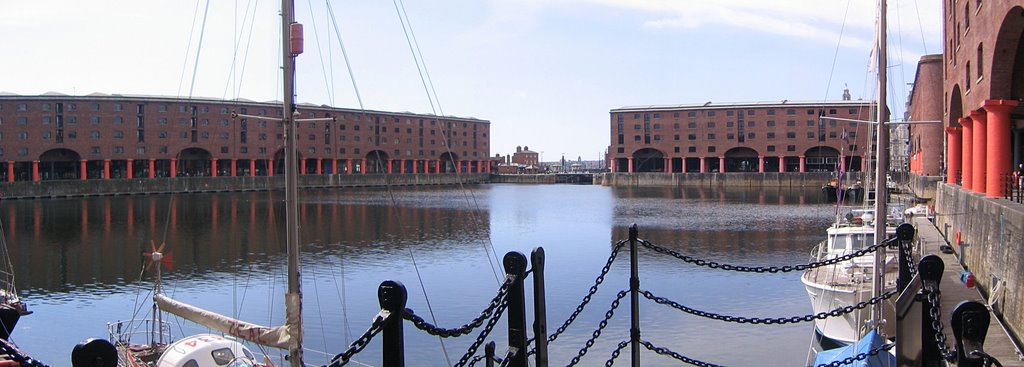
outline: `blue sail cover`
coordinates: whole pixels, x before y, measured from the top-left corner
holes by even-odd
[[[848,346],[823,351],[818,353],[815,358],[814,366],[817,366],[843,360],[864,353],[868,353],[873,349],[878,348],[885,344],[886,340],[879,335],[873,330],[856,343]],[[877,354],[868,358],[848,364],[847,366],[858,367],[881,367],[896,366],[896,357],[886,351],[882,351]]]

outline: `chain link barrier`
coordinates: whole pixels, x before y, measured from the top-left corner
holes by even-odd
[[[688,364],[703,367],[725,367],[723,366],[709,363],[687,357],[666,348],[656,346],[648,341],[640,341],[641,344],[648,349],[660,355],[664,355]]]
[[[917,273],[917,267],[916,269],[917,264],[912,254],[911,246],[899,246],[902,255],[906,260],[911,277],[915,276]]]
[[[7,340],[0,339],[0,352],[6,355],[9,359],[18,363],[18,366],[31,367],[48,367],[47,365],[21,352],[14,344]]]
[[[623,341],[618,344],[616,349],[612,353],[610,359],[606,360],[605,367],[610,367],[614,365],[614,361],[618,358],[621,352],[626,346],[630,344],[630,341],[626,340],[628,341]]]
[[[599,287],[603,282],[619,252],[624,247],[627,242],[625,239],[617,242],[614,246],[611,254],[606,263],[597,277],[593,286],[591,286],[587,294],[583,298],[581,303],[577,306],[575,310],[562,325],[557,328],[555,332],[548,336],[548,342],[552,343],[571,325],[582,312],[592,299],[593,295],[597,292]],[[528,355],[534,354],[536,350],[531,350]]]
[[[653,244],[645,240],[638,240],[641,245],[656,252],[674,257],[685,262],[699,266],[730,271],[756,273],[784,273],[796,271],[803,271],[814,268],[836,264],[869,254],[878,250],[879,248],[887,246],[892,247],[896,242],[896,238],[890,238],[880,243],[869,246],[849,254],[841,256],[807,264],[764,267],[756,267],[739,265],[723,264],[713,261],[695,258],[664,247]]]
[[[362,351],[376,335],[382,331],[387,320],[392,314],[386,310],[381,310],[374,319],[370,327],[357,339],[351,343],[348,349],[343,352],[336,355],[328,366],[331,367],[339,367],[344,366],[349,362],[352,357]]]
[[[776,318],[767,318],[747,317],[724,315],[698,310],[685,306],[666,298],[656,296],[650,291],[644,290],[640,292],[644,297],[653,301],[656,303],[669,306],[686,313],[693,315],[721,321],[743,324],[783,325],[791,323],[808,322],[817,319],[823,320],[829,317],[836,317],[851,313],[856,310],[862,309],[879,303],[896,295],[897,293],[894,289],[865,301],[860,302],[855,305],[849,305],[831,310],[814,314],[799,316]]]
[[[934,285],[926,284],[924,289],[928,292],[927,299],[931,307],[928,314],[932,317],[932,328],[935,333],[934,339],[941,355],[948,362],[954,362],[957,358],[957,350],[948,346],[941,318],[941,303],[938,289],[934,289]]]
[[[508,305],[507,300],[503,300],[496,309],[493,316],[489,319],[483,329],[477,337],[473,344],[469,347],[467,351],[453,367],[459,367],[466,366],[471,359],[475,359],[474,356],[479,348],[484,342],[502,316]]]
[[[487,307],[481,312],[479,316],[468,323],[459,327],[448,329],[439,327],[428,322],[420,316],[416,315],[412,309],[406,308],[402,318],[413,323],[415,327],[431,335],[438,336],[443,338],[456,337],[468,334],[481,325],[492,316],[494,312],[505,300],[511,286],[514,282],[516,277],[512,274],[507,275],[496,296],[492,299]]]
[[[624,290],[619,292],[616,298],[612,301],[610,309],[606,312],[603,320],[599,322],[598,328],[592,333],[592,337],[585,342],[585,344],[567,366],[568,367],[575,366],[595,343],[602,333],[604,328],[606,328],[610,319],[614,316],[614,312],[620,304],[620,301],[629,293]]]

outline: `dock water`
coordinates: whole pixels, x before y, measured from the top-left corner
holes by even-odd
[[[944,253],[940,250],[940,246],[949,244],[935,225],[929,220],[923,216],[913,217],[912,222],[915,226],[922,245],[922,253],[939,255],[945,264],[943,275],[940,285],[941,293],[941,315],[947,342],[951,347],[955,347],[955,340],[950,323],[950,315],[955,306],[959,303],[966,300],[973,300],[988,304],[977,288],[967,288],[960,278],[961,273],[964,269],[961,265],[957,253]],[[1015,347],[1011,338],[1000,324],[996,315],[990,315],[991,319],[983,347],[986,352],[994,357],[1004,366],[1024,366],[1024,362]],[[953,246],[955,252],[960,250]]]

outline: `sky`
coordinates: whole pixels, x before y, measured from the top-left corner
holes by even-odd
[[[436,114],[484,119],[491,121],[491,154],[510,154],[520,145],[542,153],[542,160],[601,160],[610,142],[609,110],[625,106],[668,104],[837,100],[848,87],[854,99],[873,99],[876,93],[870,64],[876,18],[876,1],[808,0],[544,0],[314,1],[296,0],[296,18],[305,28],[304,53],[297,58],[297,101],[338,107]],[[0,1],[0,71],[0,92],[30,95],[55,92],[78,96],[93,93],[240,98],[261,101],[280,100],[280,2],[265,0],[95,0]],[[889,106],[901,117],[920,56],[943,52],[940,1],[889,1]],[[408,38],[414,38],[419,48],[409,46]],[[419,65],[410,50],[418,50]]]

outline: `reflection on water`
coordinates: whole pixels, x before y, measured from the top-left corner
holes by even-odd
[[[547,254],[549,329],[553,331],[574,310],[607,259],[613,242],[626,238],[628,225],[638,223],[642,238],[687,255],[732,264],[767,266],[803,263],[829,221],[831,207],[821,203],[818,190],[721,190],[693,188],[649,188],[615,189],[597,186],[543,185],[486,185],[467,188],[428,188],[319,190],[303,192],[299,212],[306,316],[307,363],[320,365],[363,331],[377,310],[376,287],[384,279],[402,280],[410,290],[409,307],[447,327],[461,325],[476,315],[494,294],[500,275],[499,257],[512,250],[528,253],[535,246],[544,246]],[[166,287],[175,297],[214,310],[264,324],[281,323],[284,276],[283,194],[265,192],[85,198],[1,202],[0,210],[20,289],[36,313],[22,320],[14,340],[41,359],[60,366],[74,344],[88,337],[105,337],[105,323],[144,314],[153,275],[141,272],[150,241],[165,242],[173,257],[173,269],[165,275]],[[697,309],[736,316],[781,317],[811,313],[798,274],[739,274],[700,268],[647,251],[640,252],[642,288]],[[648,340],[694,358],[730,365],[794,365],[804,363],[811,325],[767,326],[734,325],[693,317],[646,301],[642,302],[642,334]],[[617,291],[628,288],[628,253],[622,253],[597,295],[577,322],[551,346],[551,360],[560,365],[571,359],[593,331]],[[628,337],[628,310],[624,304],[584,361],[587,366],[604,362],[615,344]],[[438,340],[408,328],[407,359],[428,366],[447,365]],[[472,340],[446,340],[450,360],[457,360]],[[644,366],[675,365],[671,360],[645,352]],[[365,361],[376,365],[380,352],[375,342],[362,354]],[[195,327],[182,321],[176,333],[193,333]],[[502,343],[501,326],[492,334]]]

